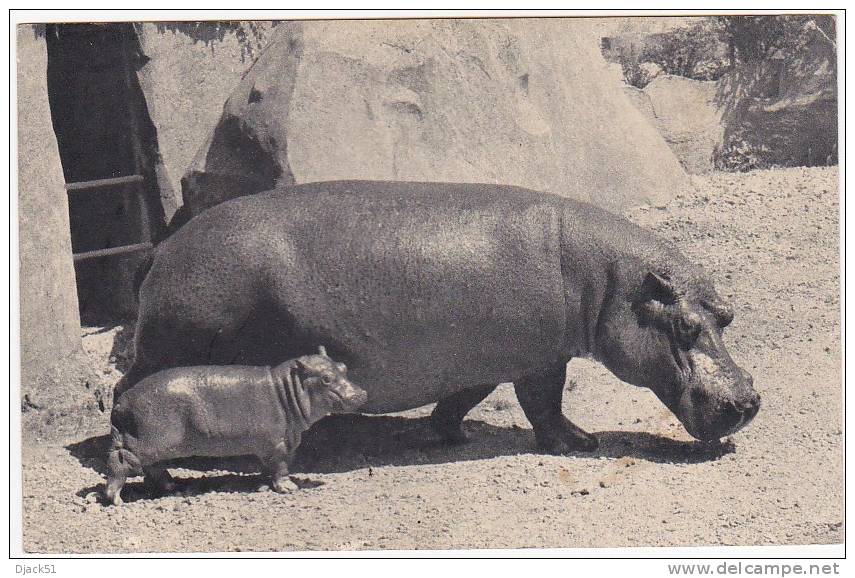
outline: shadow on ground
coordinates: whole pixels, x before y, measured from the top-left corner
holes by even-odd
[[[376,467],[432,464],[489,459],[502,456],[536,453],[533,431],[515,426],[509,428],[499,427],[477,420],[466,420],[465,427],[471,441],[465,445],[448,446],[432,431],[427,417],[415,418],[391,416],[336,415],[321,421],[305,434],[292,468],[300,487],[314,487],[321,483],[301,478],[299,474],[345,472]],[[715,445],[675,440],[648,432],[606,431],[596,433],[601,445],[595,452],[576,454],[585,457],[632,458],[660,463],[695,463],[715,460],[736,450],[732,442]],[[193,458],[172,462],[170,467],[201,471],[216,470],[218,474],[202,477],[182,478],[180,472],[176,478],[181,492],[190,495],[212,491],[225,492],[253,492],[268,483],[255,457],[248,456],[232,458]],[[105,475],[104,457],[110,442],[108,434],[89,438],[65,447],[82,465]],[[123,493],[127,502],[151,495],[142,482],[130,482]],[[103,484],[82,489],[80,495],[103,489]]]

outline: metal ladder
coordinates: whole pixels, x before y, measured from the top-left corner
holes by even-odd
[[[134,253],[151,250],[153,246],[153,233],[150,222],[146,183],[143,175],[140,174],[68,183],[65,187],[68,195],[91,194],[102,189],[121,189],[122,194],[127,194],[132,187],[139,201],[140,223],[140,228],[143,239],[138,243],[76,253],[72,253],[74,263],[86,260]],[[141,161],[142,153],[139,137],[139,122],[136,111],[129,109],[129,119],[135,169],[136,174],[141,172]],[[127,48],[124,49],[123,56],[126,90],[130,92],[132,69]]]
[[[82,252],[72,254],[74,262],[117,255],[123,255],[152,249],[151,234],[148,211],[148,201],[144,187],[145,180],[142,175],[135,174],[127,176],[69,183],[65,187],[68,194],[84,194],[107,188],[121,188],[123,193],[127,194],[129,188],[133,187],[139,201],[141,228],[143,238],[142,242],[138,243]]]

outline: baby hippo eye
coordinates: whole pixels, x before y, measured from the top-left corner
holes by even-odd
[[[334,379],[333,375],[329,373],[323,373],[321,377],[322,383],[326,385],[329,385],[333,383]]]

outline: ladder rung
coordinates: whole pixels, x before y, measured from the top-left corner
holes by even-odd
[[[152,243],[142,243],[115,247],[72,254],[74,262],[78,262],[84,260],[111,256],[149,250],[153,247]]]
[[[72,192],[116,186],[144,182],[143,175],[129,175],[119,177],[86,181],[67,183],[65,187],[68,192]]]

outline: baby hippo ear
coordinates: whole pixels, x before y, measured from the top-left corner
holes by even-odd
[[[324,346],[320,346],[319,344],[318,349],[319,356],[320,355],[326,357],[328,357],[327,352]]]
[[[294,359],[294,364],[297,369],[301,371],[306,371],[309,369],[308,368],[302,356]]]

